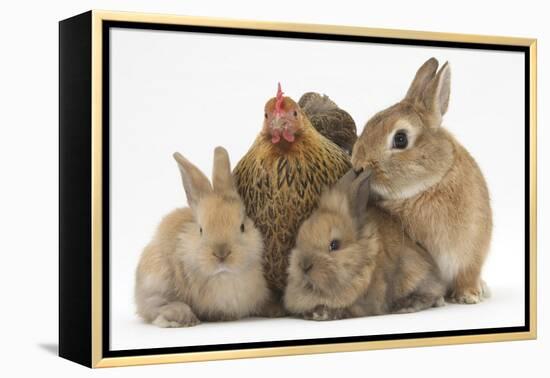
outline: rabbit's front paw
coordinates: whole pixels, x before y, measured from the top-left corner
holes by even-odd
[[[454,290],[451,294],[447,299],[450,303],[467,304],[477,304],[483,300],[483,292],[482,288],[468,288],[470,289]]]
[[[343,311],[339,309],[332,309],[325,306],[319,306],[315,307],[312,311],[307,312],[303,314],[303,318],[307,320],[321,321],[334,320],[340,319],[344,317]]]
[[[182,302],[173,302],[161,307],[159,311],[159,314],[152,323],[157,326],[163,328],[170,328],[189,327],[197,325],[201,322],[192,311],[188,305]]]

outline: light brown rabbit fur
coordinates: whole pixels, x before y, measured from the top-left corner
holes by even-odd
[[[487,186],[481,171],[473,158],[441,124],[448,107],[450,91],[450,69],[447,62],[438,72],[438,61],[432,57],[420,67],[404,99],[400,102],[378,113],[368,121],[353,150],[352,163],[355,170],[372,169],[371,189],[379,198],[377,205],[399,219],[408,235],[432,254],[447,284],[447,295],[449,300],[460,303],[478,303],[483,297],[484,291],[481,276],[482,266],[489,250],[492,228],[492,216]],[[406,148],[396,148],[394,137],[398,130],[406,134],[408,141]]]
[[[285,307],[292,313],[312,320],[326,320],[392,313],[412,312],[443,304],[444,286],[435,263],[429,253],[412,241],[402,232],[401,225],[375,206],[366,207],[368,196],[368,172],[363,172],[357,178],[355,172],[350,171],[330,190],[323,194],[318,208],[302,225],[298,233],[296,247],[291,252],[288,283],[284,298]]]
[[[182,327],[195,325],[202,321],[230,320],[260,314],[268,301],[268,290],[263,275],[261,261],[263,246],[261,235],[245,213],[243,204],[236,191],[231,173],[228,154],[222,147],[215,149],[212,187],[204,174],[178,153],[173,154],[179,167],[190,208],[176,209],[163,219],[153,239],[143,252],[136,273],[135,297],[138,314],[146,321],[161,327]]]

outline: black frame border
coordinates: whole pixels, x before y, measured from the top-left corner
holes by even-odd
[[[103,109],[102,120],[102,138],[103,154],[102,159],[103,185],[102,254],[102,358],[202,352],[316,345],[324,345],[361,342],[463,336],[524,332],[530,332],[530,289],[530,204],[530,163],[530,136],[531,68],[530,64],[531,54],[529,46],[442,41],[365,36],[340,35],[324,33],[280,31],[238,28],[165,24],[126,21],[114,21],[102,20],[102,105]],[[293,340],[223,344],[120,350],[110,350],[110,287],[109,283],[110,229],[109,219],[110,211],[110,122],[110,66],[110,28],[117,28],[232,35],[350,42],[434,47],[522,52],[525,58],[525,189],[525,326],[406,333],[402,334],[392,334]]]
[[[92,311],[91,294],[92,290],[91,253],[92,236],[91,231],[92,213],[91,209],[92,201],[91,185],[92,181],[91,166],[92,148],[90,128],[86,125],[91,125],[92,72],[92,11],[59,22],[59,191],[59,356],[90,367],[92,363]]]

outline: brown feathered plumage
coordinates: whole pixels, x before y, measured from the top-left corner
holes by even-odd
[[[322,192],[326,187],[331,186],[350,168],[350,159],[348,154],[340,147],[323,136],[314,128],[306,115],[294,101],[280,93],[266,104],[264,127],[247,153],[235,167],[234,174],[238,190],[246,206],[248,215],[253,219],[263,235],[265,243],[264,270],[269,286],[277,296],[281,296],[286,285],[286,281],[289,251],[294,247],[296,234],[301,223],[309,216],[316,206]]]
[[[298,104],[305,113],[312,124],[321,134],[351,154],[352,149],[357,139],[357,132],[356,125],[352,117],[344,110],[338,107],[328,96],[319,94],[314,92],[306,92],[300,99]]]

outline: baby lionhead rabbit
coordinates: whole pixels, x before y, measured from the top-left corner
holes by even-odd
[[[138,314],[146,321],[161,327],[184,327],[196,325],[201,321],[233,320],[259,313],[268,300],[268,289],[263,276],[261,260],[263,245],[261,235],[252,222],[246,215],[243,204],[236,191],[230,169],[229,157],[225,149],[218,147],[215,151],[212,185],[202,172],[178,153],[173,154],[180,171],[189,207],[174,210],[162,220],[153,239],[143,251],[136,275],[135,297]]]
[[[369,193],[369,172],[364,171],[357,176],[351,169],[332,189],[322,195],[319,206],[302,225],[297,236],[297,241],[290,258],[288,285],[284,297],[284,303],[289,312],[312,320],[327,320],[392,313],[412,312],[444,304],[445,287],[438,270],[430,254],[405,235],[399,223],[375,206],[366,207]]]
[[[372,168],[371,189],[377,196],[379,206],[402,221],[405,232],[416,242],[420,244],[433,256],[447,285],[447,299],[459,303],[477,303],[488,294],[481,279],[481,269],[489,249],[492,230],[492,215],[486,183],[476,162],[463,146],[447,131],[442,127],[442,119],[448,108],[450,93],[450,68],[447,62],[438,70],[438,61],[432,57],[420,67],[404,99],[400,102],[378,113],[368,121],[353,150],[352,163],[356,172]]]

